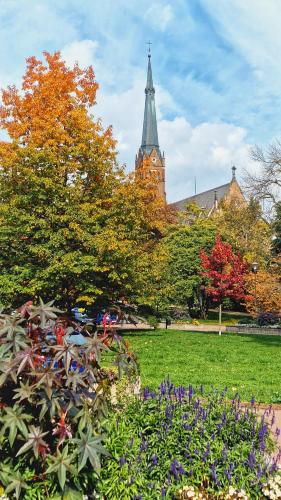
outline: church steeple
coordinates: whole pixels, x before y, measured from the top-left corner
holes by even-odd
[[[141,148],[144,153],[150,153],[153,148],[159,149],[158,135],[157,126],[156,111],[155,106],[155,90],[153,84],[150,49],[149,48],[148,58],[147,81],[145,92],[145,104],[144,115],[143,128]]]
[[[153,84],[150,47],[149,48],[148,57],[147,80],[145,91],[145,102],[143,126],[142,140],[135,163],[135,167],[137,174],[142,178],[151,180],[151,183],[157,187],[159,197],[166,203],[165,182],[165,163],[164,152],[162,155],[159,147],[155,101],[155,90]]]

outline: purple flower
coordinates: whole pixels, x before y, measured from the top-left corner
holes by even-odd
[[[204,389],[203,390],[203,386],[201,383],[200,387],[200,391],[201,395],[203,395]]]
[[[120,467],[124,466],[127,462],[125,457],[121,457],[119,460],[119,463]]]
[[[162,487],[161,492],[161,497],[165,497],[166,495],[166,491],[167,491],[165,487]]]
[[[206,461],[210,453],[210,444],[208,443],[207,447],[204,453],[202,458],[203,462],[207,462]]]
[[[276,428],[275,432],[275,436],[278,438],[280,436],[280,432],[281,432],[279,428]]]
[[[255,404],[255,397],[252,397],[251,402],[251,406],[254,406]]]
[[[164,396],[166,393],[166,383],[164,382],[162,382],[159,387],[161,395]]]
[[[145,387],[144,389],[143,396],[144,400],[148,400],[150,396],[150,392],[148,387]]]
[[[158,462],[158,458],[156,454],[153,454],[151,458],[152,465],[155,466],[156,466]]]
[[[193,394],[193,390],[192,385],[189,385],[188,390],[188,395],[189,403],[191,403],[192,398]]]
[[[254,469],[256,461],[256,458],[254,450],[251,450],[248,456],[247,463],[250,468],[250,469]]]
[[[140,452],[142,452],[146,450],[148,445],[143,436],[142,437],[142,442],[140,448]]]

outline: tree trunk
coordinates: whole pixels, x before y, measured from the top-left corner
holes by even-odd
[[[219,307],[219,335],[221,335],[222,331],[221,333],[222,317],[222,305],[220,302]]]

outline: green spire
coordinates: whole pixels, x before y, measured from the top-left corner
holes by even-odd
[[[153,148],[159,149],[158,135],[157,126],[156,111],[155,106],[155,90],[153,86],[152,70],[151,63],[151,56],[149,48],[148,59],[147,82],[145,90],[145,103],[144,116],[143,129],[141,149],[144,153],[149,154]]]

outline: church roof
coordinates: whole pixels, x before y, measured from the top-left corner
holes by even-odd
[[[216,199],[218,203],[225,197],[229,190],[231,182],[220,186],[192,196],[176,202],[171,205],[180,211],[185,209],[187,204],[196,203],[199,207],[204,209],[211,210],[214,206]]]
[[[154,147],[158,152],[159,146],[157,126],[156,112],[155,105],[155,90],[153,86],[152,70],[151,63],[151,55],[149,52],[148,57],[147,84],[145,90],[145,105],[143,127],[142,139],[141,148],[142,152],[149,155]]]

